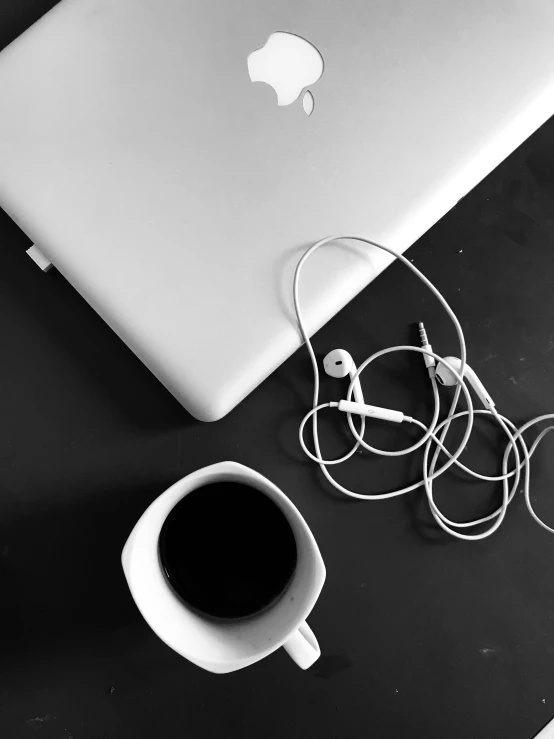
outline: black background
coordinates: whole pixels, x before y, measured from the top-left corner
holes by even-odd
[[[445,537],[432,523],[422,493],[376,503],[349,501],[331,492],[315,466],[301,455],[296,429],[311,400],[312,381],[308,355],[302,348],[224,420],[208,426],[191,418],[55,270],[44,276],[25,254],[29,239],[0,211],[0,705],[0,737],[66,739],[214,737],[267,739],[377,737],[522,739],[533,736],[554,713],[554,538],[533,522],[518,494],[500,531],[488,540],[471,544]],[[145,625],[127,590],[119,559],[126,537],[147,505],[177,479],[204,465],[227,459],[243,462],[269,477],[294,501],[312,529],[327,565],[327,582],[309,621],[321,644],[323,656],[310,671],[300,671],[282,650],[242,672],[219,677],[198,669],[165,646]],[[517,424],[554,408],[554,123],[552,119],[409,250],[408,255],[445,295],[463,324],[469,350],[468,359],[503,412]],[[455,335],[437,301],[404,267],[394,264],[317,335],[314,342],[319,356],[338,346],[349,349],[358,363],[381,347],[418,341],[413,323],[424,319],[436,352],[458,354]],[[367,402],[397,407],[424,420],[430,417],[428,381],[418,356],[396,355],[369,370],[362,380]],[[418,456],[397,462],[360,455],[336,472],[338,479],[359,491],[379,492],[418,476]],[[448,514],[468,517],[487,510],[500,499],[498,486],[467,483],[454,474],[438,483],[438,500]],[[539,513],[554,525],[552,441],[547,440],[534,458],[531,490]],[[54,3],[0,0],[0,47],[8,43]],[[481,471],[498,470],[503,441],[492,426],[481,421],[466,456]],[[408,443],[409,435],[403,428],[372,427],[369,437],[391,447]],[[329,456],[347,447],[343,426],[335,430],[330,417],[321,424]],[[323,397],[339,399],[347,383],[324,378]]]

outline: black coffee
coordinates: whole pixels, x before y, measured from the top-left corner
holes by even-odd
[[[197,489],[188,494],[172,509],[161,530],[159,544],[161,562],[170,583],[178,595],[193,608],[213,617],[228,619],[244,617],[260,611],[268,606],[280,596],[290,581],[296,566],[297,554],[295,538],[287,519],[278,506],[266,495],[247,485],[234,482],[218,482]]]

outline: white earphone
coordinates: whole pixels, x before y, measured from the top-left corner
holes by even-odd
[[[356,366],[351,356],[346,350],[340,349],[334,349],[326,355],[323,360],[323,364],[326,374],[334,378],[343,378],[349,375],[351,380],[355,377],[357,370]],[[363,394],[359,379],[356,377],[353,387],[353,394],[356,402],[363,404],[364,402]]]
[[[454,369],[458,374],[462,375],[461,366],[461,360],[455,357],[445,357],[436,368],[436,377],[439,383],[444,386],[453,386],[457,385],[458,381],[451,370]],[[485,408],[492,409],[495,405],[492,399],[479,379],[471,367],[466,364],[463,373],[463,377],[468,381],[483,404]]]
[[[553,421],[554,414],[545,414],[528,422],[518,429],[510,420],[499,414],[491,397],[475,373],[466,363],[466,345],[460,322],[440,292],[410,261],[390,248],[361,237],[345,235],[327,237],[312,245],[299,260],[294,276],[293,295],[298,325],[311,359],[314,375],[314,390],[312,408],[304,417],[299,427],[299,441],[305,453],[318,464],[326,479],[337,489],[350,497],[367,500],[381,500],[402,495],[424,487],[431,512],[438,525],[451,535],[464,540],[478,540],[489,536],[500,527],[523,475],[525,502],[532,517],[547,531],[554,533],[554,529],[543,522],[534,512],[530,497],[530,460],[538,445],[547,433],[554,429],[554,425],[544,427],[529,449],[523,437],[525,431],[543,421]],[[355,240],[387,252],[407,266],[431,291],[443,306],[457,332],[460,348],[460,358],[442,357],[433,351],[423,324],[419,324],[421,347],[403,345],[380,350],[369,357],[357,368],[348,352],[338,348],[324,358],[324,370],[333,377],[351,377],[346,400],[319,403],[319,370],[317,360],[303,321],[299,298],[299,279],[304,264],[314,251],[328,243],[338,240]],[[429,426],[399,411],[364,404],[359,378],[367,365],[385,355],[401,351],[415,352],[422,355],[429,374],[434,404],[433,417]],[[356,453],[360,446],[376,454],[389,457],[402,456],[423,447],[423,479],[401,489],[381,494],[355,492],[338,483],[330,474],[328,467],[343,462]],[[438,509],[433,496],[433,482],[454,464],[476,479],[502,482],[502,504],[489,515],[470,521],[451,521]],[[459,461],[471,434],[475,416],[482,414],[492,416],[507,436],[508,441],[502,462],[502,475],[490,476],[475,472]],[[321,453],[318,429],[318,413],[327,407],[345,411],[355,443],[351,450],[340,459],[325,460]],[[424,432],[422,437],[410,447],[398,451],[382,450],[371,446],[364,439],[366,417],[416,424]],[[459,418],[467,418],[464,435],[454,452],[448,450],[444,443],[452,421]],[[438,384],[455,388],[448,416],[439,422],[440,406]],[[314,453],[307,448],[304,438],[304,428],[311,418],[312,422]],[[483,405],[483,409],[475,410],[467,384],[471,386]],[[457,411],[457,405],[462,392],[466,400],[467,410]],[[468,529],[485,524],[489,527],[476,533],[463,533]],[[352,414],[361,416],[360,430],[355,428]],[[437,462],[441,451],[447,460],[437,469]],[[508,470],[508,461],[511,456],[515,459],[512,469]]]

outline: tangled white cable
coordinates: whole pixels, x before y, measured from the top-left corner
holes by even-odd
[[[306,454],[319,465],[325,477],[338,490],[351,497],[367,500],[381,500],[402,495],[424,486],[432,514],[439,526],[455,537],[467,540],[484,539],[498,529],[517,490],[523,472],[525,501],[531,516],[547,531],[554,533],[554,529],[543,522],[533,510],[530,498],[530,460],[538,445],[554,425],[544,428],[529,449],[522,434],[531,427],[545,420],[554,420],[554,414],[546,414],[533,419],[517,429],[511,421],[498,413],[492,401],[473,372],[474,386],[487,408],[475,411],[466,382],[470,369],[466,363],[466,348],[464,336],[459,321],[445,299],[433,284],[406,258],[389,248],[362,237],[343,235],[324,238],[310,247],[299,261],[295,271],[293,291],[297,321],[311,359],[314,375],[313,407],[302,420],[299,431],[300,443]],[[430,346],[397,346],[378,351],[366,359],[352,376],[345,401],[319,403],[319,371],[317,361],[302,318],[299,300],[299,280],[303,265],[318,248],[336,240],[354,240],[385,251],[404,263],[433,293],[444,307],[457,332],[460,346],[459,371],[445,358],[432,351]],[[351,402],[352,394],[361,374],[370,363],[384,355],[401,351],[419,352],[425,358],[429,371],[434,401],[434,414],[429,428],[419,421],[399,412]],[[332,477],[327,467],[343,462],[351,457],[361,446],[378,455],[394,457],[408,454],[424,446],[423,479],[399,490],[378,494],[364,494],[348,490]],[[433,482],[454,464],[475,478],[487,481],[502,481],[503,493],[501,506],[487,516],[466,522],[450,521],[438,508],[433,497]],[[464,449],[472,432],[475,414],[487,414],[492,416],[507,435],[508,441],[502,464],[502,475],[488,476],[473,471],[458,460]],[[425,432],[420,440],[408,448],[396,451],[386,451],[370,446],[364,439],[366,415],[389,420],[410,422],[420,427]],[[325,408],[336,408],[347,413],[349,427],[356,441],[351,450],[339,459],[325,460],[321,454],[318,430],[318,413]],[[439,423],[440,403],[434,362],[438,362],[437,372],[447,369],[457,383],[448,416]],[[443,443],[453,420],[467,416],[467,422],[463,438],[454,452],[450,452]],[[304,438],[305,425],[311,417],[315,455],[307,448]],[[470,535],[457,530],[485,524],[490,521],[494,522],[485,530]],[[456,411],[461,392],[463,392],[468,410]],[[448,459],[437,470],[436,465],[441,450]],[[355,428],[353,415],[360,415],[360,431]],[[515,461],[513,469],[508,470],[508,461],[512,454]],[[436,447],[430,458],[432,444]]]

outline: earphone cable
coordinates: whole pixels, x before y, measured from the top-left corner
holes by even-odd
[[[554,529],[542,521],[534,511],[530,498],[530,460],[538,445],[554,425],[543,429],[529,450],[522,434],[531,427],[543,421],[554,420],[554,414],[546,414],[533,419],[517,429],[513,423],[498,413],[496,409],[474,410],[471,396],[464,378],[467,352],[462,328],[455,314],[438,289],[406,258],[392,249],[360,236],[337,235],[324,238],[311,246],[298,262],[294,275],[293,296],[298,326],[311,360],[314,378],[312,409],[304,416],[299,429],[299,439],[304,452],[318,464],[323,474],[330,484],[345,495],[362,500],[382,500],[406,494],[424,486],[431,513],[438,525],[452,536],[466,540],[479,540],[489,536],[500,527],[506,515],[509,504],[515,497],[523,471],[525,502],[532,517],[547,531],[554,533]],[[338,408],[338,402],[319,403],[320,381],[317,360],[302,315],[299,296],[300,277],[304,264],[315,251],[326,244],[338,240],[353,240],[387,252],[407,266],[431,291],[443,306],[456,331],[460,347],[460,372],[448,367],[457,380],[451,405],[446,418],[439,423],[440,401],[436,378],[431,374],[434,410],[432,421],[428,426],[413,418],[407,419],[423,430],[423,436],[410,447],[396,451],[381,450],[370,445],[363,439],[366,426],[365,417],[361,416],[359,432],[355,427],[352,413],[347,413],[347,420],[355,442],[349,452],[338,459],[327,460],[322,457],[319,437],[318,414],[326,408]],[[424,447],[423,478],[417,482],[397,490],[381,493],[361,493],[349,490],[332,477],[327,467],[342,463],[354,455],[361,446],[376,455],[395,457],[410,454],[419,448]],[[503,482],[501,506],[487,516],[464,522],[451,521],[440,511],[434,499],[433,484],[451,465],[456,465],[467,474],[481,480]],[[509,437],[502,463],[502,474],[495,476],[486,475],[473,471],[459,460],[472,433],[475,414],[489,414]],[[376,359],[395,352],[410,351],[434,358],[440,364],[446,365],[444,358],[429,349],[405,345],[380,350],[366,359],[352,376],[345,399],[351,400],[354,386],[367,366]],[[453,452],[448,450],[444,443],[452,422],[467,416],[467,424],[461,441]],[[309,450],[304,440],[304,429],[311,417],[314,454]],[[481,525],[493,521],[488,528],[477,533],[467,534],[459,530]],[[456,412],[461,393],[463,393],[467,404],[467,410]],[[448,458],[437,470],[436,466],[441,452]],[[508,471],[508,459],[514,456],[514,468]],[[434,446],[434,450],[430,461],[428,456]],[[522,461],[518,444],[523,454]]]

